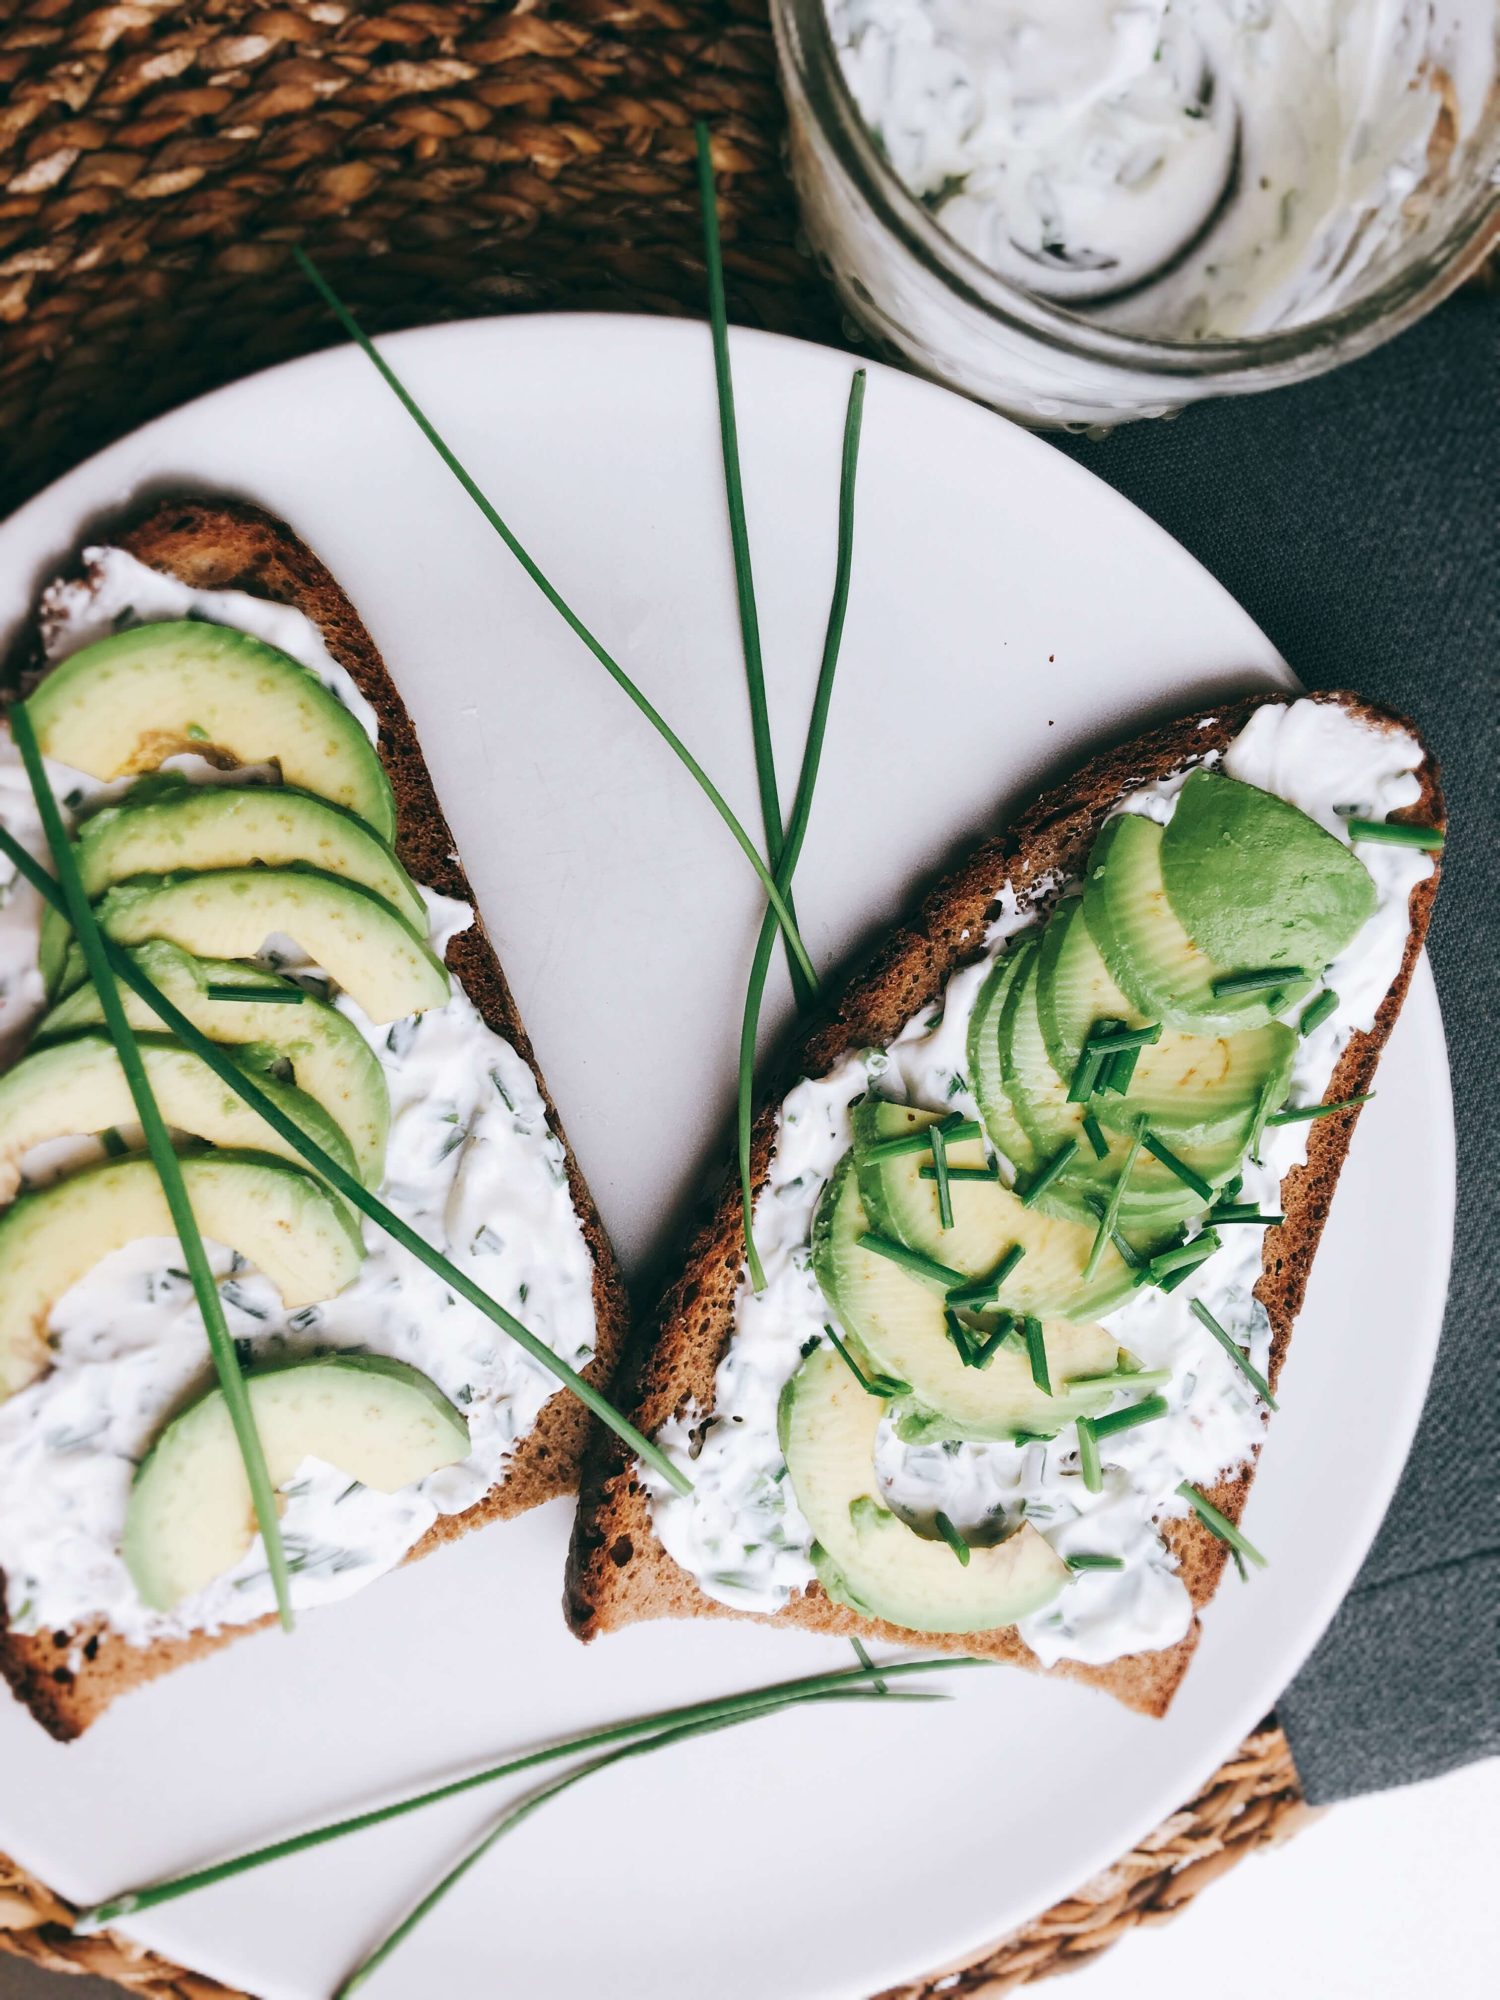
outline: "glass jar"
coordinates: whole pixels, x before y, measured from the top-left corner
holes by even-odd
[[[1036,426],[1081,428],[1167,414],[1193,401],[1294,383],[1358,357],[1409,325],[1454,289],[1500,241],[1500,91],[1492,86],[1474,131],[1452,131],[1428,149],[1429,171],[1401,204],[1399,229],[1351,277],[1347,294],[1314,319],[1233,338],[1167,339],[1120,329],[1008,283],[951,237],[896,175],[854,101],[834,44],[824,0],[771,0],[789,121],[789,159],[808,239],[853,317],[876,341],[921,372]]]

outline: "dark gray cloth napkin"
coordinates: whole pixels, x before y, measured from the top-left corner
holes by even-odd
[[[1396,1498],[1363,1570],[1319,1646],[1277,1705],[1309,1797],[1321,1802],[1415,1781],[1500,1751],[1500,1117],[1500,992],[1500,840],[1496,716],[1500,701],[1500,296],[1465,295],[1372,357],[1303,387],[1188,411],[1171,424],[1134,424],[1100,441],[1065,439],[1059,447],[1120,490],[1186,546],[1252,614],[1308,686],[1352,686],[1413,716],[1441,759],[1452,830],[1430,942],[1449,1046],[1458,1128],[1458,1211],[1453,1276],[1443,1340],[1425,1413]],[[1350,1476],[1358,1476],[1357,1445],[1333,1428],[1329,1448],[1351,1451]],[[1402,1255],[1398,1242],[1368,1246],[1372,1257]]]

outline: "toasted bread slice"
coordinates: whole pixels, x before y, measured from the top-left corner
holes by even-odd
[[[109,539],[145,564],[199,589],[244,592],[296,608],[317,625],[331,654],[350,674],[379,717],[379,753],[397,798],[397,852],[416,883],[474,904],[406,709],[379,652],[352,605],[325,567],[286,525],[247,503],[187,499],[159,505],[133,527]],[[43,1726],[62,1741],[78,1737],[118,1696],[216,1649],[255,1625],[140,1647],[103,1628],[28,1636],[7,1631],[3,1582],[0,1575],[0,1671]],[[507,1518],[575,1489],[587,1431],[585,1410],[561,1389],[546,1402],[534,1428],[515,1449],[502,1482],[465,1513],[440,1518],[406,1559],[412,1560],[489,1522]],[[509,1041],[537,1077],[553,1131],[567,1143],[494,948],[479,916],[447,946],[450,971],[489,1027]],[[607,1385],[623,1348],[629,1316],[626,1292],[590,1191],[569,1147],[566,1163],[572,1199],[593,1259],[597,1349],[587,1378]]]
[[[1255,697],[1179,721],[1099,757],[1036,803],[1006,834],[988,841],[929,895],[912,920],[894,933],[792,1056],[758,1114],[751,1165],[757,1190],[766,1182],[781,1098],[797,1077],[822,1077],[851,1052],[887,1044],[978,950],[1003,885],[1010,884],[1023,906],[1060,878],[1078,875],[1104,818],[1127,794],[1225,749],[1259,706],[1287,698],[1278,694]],[[975,1653],[1046,1671],[1013,1629],[935,1636],[865,1619],[831,1600],[816,1582],[773,1615],[735,1611],[707,1595],[666,1551],[653,1531],[649,1497],[628,1454],[609,1433],[594,1432],[566,1579],[568,1618],[584,1640],[646,1618],[756,1615],[763,1621],[905,1644],[932,1651]],[[691,1242],[681,1271],[630,1367],[629,1403],[634,1422],[649,1436],[689,1407],[713,1414],[716,1371],[731,1337],[743,1263],[740,1191],[736,1173]],[[1266,1231],[1263,1270],[1256,1289],[1273,1329],[1271,1381],[1278,1376],[1358,1112],[1312,1122],[1306,1164],[1289,1171],[1282,1184],[1284,1226]],[[1411,892],[1406,953],[1370,1031],[1356,1034],[1339,1061],[1324,1101],[1337,1102],[1366,1090],[1406,992],[1423,940],[1437,884],[1437,868]],[[1105,1689],[1130,1707],[1157,1717],[1166,1712],[1199,1637],[1196,1614],[1192,1629],[1178,1644],[1097,1667],[1065,1662],[1049,1670]],[[1197,1613],[1213,1597],[1228,1558],[1227,1546],[1191,1517],[1163,1526]],[[1442,825],[1443,805],[1435,764],[1428,755],[1417,774],[1423,794],[1408,816],[1420,823]],[[1207,1492],[1221,1512],[1238,1522],[1253,1477],[1253,1464]],[[1348,693],[1315,695],[1380,728],[1411,730],[1411,724]]]

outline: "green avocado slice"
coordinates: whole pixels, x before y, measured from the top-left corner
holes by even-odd
[[[17,1190],[20,1160],[34,1147],[64,1137],[102,1134],[136,1122],[134,1102],[113,1042],[106,1036],[84,1034],[30,1052],[0,1078],[0,1202]],[[301,1166],[301,1155],[196,1056],[169,1036],[141,1035],[139,1042],[147,1077],[167,1126],[211,1144],[266,1153]],[[253,1073],[256,1085],[352,1176],[357,1170],[353,1152],[341,1129],[309,1094],[263,1074]]]
[[[214,1042],[253,1047],[258,1056],[291,1063],[295,1085],[318,1102],[338,1125],[352,1146],[363,1185],[377,1189],[383,1177],[390,1118],[389,1085],[378,1057],[348,1015],[304,990],[300,1004],[209,998],[208,986],[246,988],[250,993],[293,988],[291,983],[243,961],[200,959],[163,940],[153,940],[130,950],[133,961],[201,1032]],[[92,984],[76,985],[41,1021],[34,1039],[35,1047],[79,1031],[104,1026],[103,1008]],[[163,1032],[161,1022],[149,1005],[121,983],[121,997],[129,1024],[139,1033]],[[71,964],[64,985],[74,983]],[[81,955],[75,973],[82,977]]]
[[[1082,1276],[1097,1226],[1029,1207],[998,1180],[954,1181],[950,1189],[954,1228],[943,1230],[935,1182],[921,1177],[921,1167],[931,1160],[927,1151],[884,1153],[874,1149],[880,1140],[925,1131],[939,1114],[868,1098],[854,1113],[854,1170],[870,1227],[968,1278],[986,1277],[1015,1245],[1024,1249],[999,1298],[1000,1306],[1041,1316],[1087,1321],[1098,1317],[1131,1291],[1134,1274],[1109,1245],[1093,1278],[1085,1283]],[[975,1139],[947,1145],[948,1158],[954,1166],[983,1166],[983,1143]]]
[[[1089,858],[1083,904],[1085,920],[1113,978],[1143,1018],[1197,1033],[1240,1031],[1265,1025],[1308,993],[1321,967],[1304,968],[1304,977],[1289,976],[1284,986],[1241,994],[1215,994],[1215,982],[1238,973],[1266,968],[1215,960],[1189,936],[1167,896],[1162,876],[1162,827],[1139,814],[1120,814],[1105,824]]]
[[[1023,1179],[1041,1166],[1033,1140],[1019,1116],[1006,1088],[1000,1034],[1006,1004],[1013,985],[1027,963],[1033,941],[1016,940],[996,962],[980,990],[971,1015],[967,1043],[968,1069],[982,1121],[992,1143]]]
[[[1376,888],[1367,870],[1352,849],[1295,806],[1274,794],[1213,771],[1198,768],[1187,777],[1161,840],[1161,875],[1168,902],[1192,942],[1218,964],[1235,971],[1289,965],[1318,973],[1343,951],[1376,907]]]
[[[310,671],[279,650],[233,629],[195,619],[142,624],[80,649],[49,672],[28,699],[28,710],[44,755],[103,781],[157,769],[169,756],[190,751],[237,765],[277,764],[285,782],[346,806],[387,842],[394,838],[396,818],[393,790],[378,756],[359,722]]]
[[[0,1214],[0,1401],[45,1373],[50,1363],[46,1323],[55,1304],[105,1256],[135,1240],[176,1235],[155,1165],[146,1156],[132,1155],[91,1166],[17,1200]],[[334,1296],[353,1280],[364,1254],[360,1230],[344,1205],[310,1174],[263,1154],[228,1150],[185,1154],[179,1158],[184,1182],[203,1235],[238,1252],[271,1281],[288,1312]]]
[[[286,1486],[307,1458],[317,1458],[376,1491],[395,1493],[468,1456],[471,1442],[466,1421],[429,1378],[402,1362],[365,1354],[336,1354],[251,1372],[245,1381],[273,1487]],[[143,1602],[166,1611],[236,1566],[253,1543],[254,1518],[246,1472],[221,1390],[214,1387],[169,1423],[137,1470],[126,1515],[122,1552]]]
[[[451,994],[447,971],[428,946],[385,901],[357,883],[312,869],[248,868],[178,876],[145,877],[110,888],[96,907],[100,925],[115,942],[129,947],[157,937],[202,957],[253,959],[270,937],[289,935],[361,1008],[373,1023],[381,1024],[444,1005]]]
[[[881,1502],[874,1471],[874,1451],[883,1405],[864,1391],[833,1349],[821,1346],[809,1356],[784,1389],[780,1413],[781,1442],[797,1503],[816,1538],[812,1556],[825,1593],[858,1613],[923,1633],[987,1631],[1011,1625],[1055,1599],[1069,1579],[1067,1566],[1028,1522],[999,1544],[973,1547],[964,1565],[949,1546],[919,1534]]]
[[[946,1328],[943,1293],[861,1244],[869,1226],[850,1161],[845,1159],[826,1191],[814,1223],[813,1270],[831,1306],[874,1372],[905,1385],[910,1394],[897,1394],[895,1410],[906,1434],[948,1438],[1001,1439],[1020,1433],[1051,1435],[1075,1417],[1101,1412],[1109,1402],[1112,1388],[1089,1379],[1110,1376],[1120,1366],[1120,1351],[1113,1337],[1096,1324],[1054,1320],[1043,1323],[1049,1391],[1035,1383],[1027,1349],[1019,1337],[1000,1346],[983,1368],[965,1365]]]

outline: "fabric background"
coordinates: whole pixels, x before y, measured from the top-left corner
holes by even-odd
[[[1120,490],[1187,547],[1251,613],[1310,687],[1348,685],[1413,715],[1440,758],[1453,833],[1429,942],[1447,1033],[1458,1128],[1458,1213],[1450,1303],[1429,1401],[1397,1496],[1357,1582],[1313,1656],[1277,1705],[1309,1797],[1319,1803],[1417,1780],[1500,1751],[1500,1530],[1494,1496],[1500,1440],[1500,1089],[1500,1004],[1487,988],[1500,970],[1500,828],[1496,716],[1500,701],[1500,296],[1473,293],[1457,297],[1431,318],[1366,360],[1302,387],[1190,410],[1171,423],[1133,424],[1099,441],[1069,438],[1059,447]],[[1371,1244],[1371,1256],[1400,1255],[1400,1244]]]

